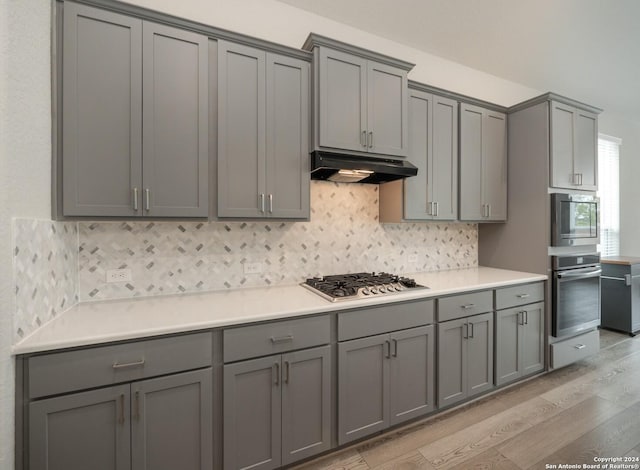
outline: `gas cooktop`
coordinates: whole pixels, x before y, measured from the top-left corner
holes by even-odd
[[[361,273],[332,275],[321,277],[316,277],[308,279],[301,285],[329,300],[333,302],[338,301],[364,298],[385,295],[391,295],[412,289],[427,289],[429,288],[418,284],[414,279],[382,272],[378,273]]]

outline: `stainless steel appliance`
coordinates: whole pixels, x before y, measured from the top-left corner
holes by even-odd
[[[333,302],[341,300],[347,300],[396,294],[411,289],[428,289],[428,287],[421,286],[413,279],[382,272],[380,273],[360,273],[333,275],[321,277],[316,277],[308,279],[301,285],[329,300]]]
[[[553,257],[552,312],[552,336],[557,337],[565,337],[600,326],[600,302],[601,270],[599,253],[590,253],[588,254],[573,254]]]
[[[551,210],[552,214],[551,227],[551,246],[558,246],[595,245],[599,243],[600,216],[599,211],[599,198],[593,195],[560,193],[552,193],[551,198]]]

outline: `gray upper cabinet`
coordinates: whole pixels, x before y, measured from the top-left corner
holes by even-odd
[[[442,407],[454,404],[479,393],[489,390],[494,387],[493,372],[493,312],[438,323],[438,406]]]
[[[311,33],[303,48],[314,51],[315,103],[314,148],[330,150],[340,149],[352,151],[406,157],[408,153],[408,81],[407,74],[413,65]]]
[[[143,28],[143,176],[138,206],[143,208],[143,215],[163,217],[208,217],[208,39],[202,35],[144,21]]]
[[[507,217],[507,123],[506,114],[466,103],[460,103],[460,220],[481,221],[505,221]]]
[[[331,412],[330,407],[331,383],[330,346],[326,346],[224,365],[224,469],[252,468],[259,469],[273,469],[330,449]]]
[[[597,190],[597,114],[563,103],[555,101],[550,101],[551,176],[550,186],[557,188],[591,190]]]
[[[208,213],[208,71],[207,38],[201,35],[65,1],[62,46],[62,156],[62,216],[117,216],[206,217]]]
[[[457,101],[410,88],[409,93],[409,159],[418,169],[418,176],[383,184],[380,188],[380,221],[392,223],[404,220],[453,220],[457,219],[458,169],[458,105]]]
[[[309,63],[298,59],[281,56],[259,49],[219,40],[218,49],[218,217],[261,218],[269,217],[305,219],[309,217],[309,159],[308,155],[309,113]]]

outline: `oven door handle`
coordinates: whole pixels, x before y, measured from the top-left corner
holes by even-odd
[[[560,279],[567,278],[585,278],[598,277],[602,274],[602,269],[597,269],[595,270],[586,271],[578,270],[573,270],[569,272],[558,272],[556,276]]]

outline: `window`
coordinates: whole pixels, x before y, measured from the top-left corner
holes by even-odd
[[[615,256],[620,254],[620,237],[619,232],[620,226],[619,203],[620,199],[619,192],[619,149],[622,141],[617,138],[599,134],[598,145],[598,171],[599,187],[598,194],[600,198],[600,251],[602,256]]]

